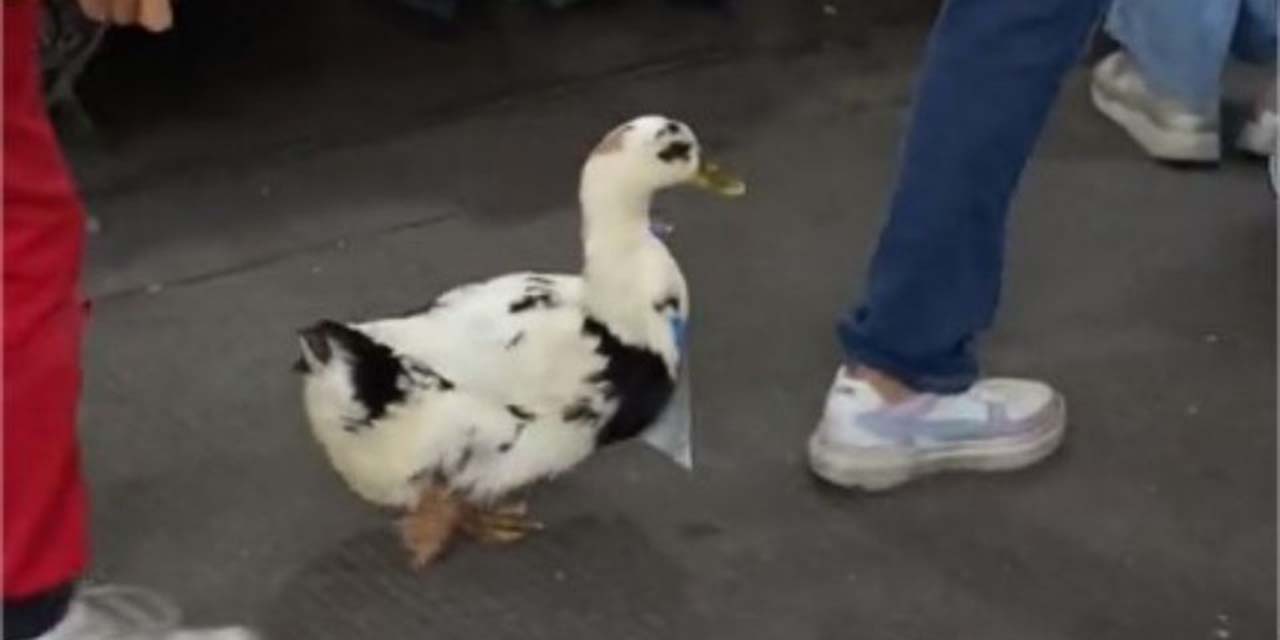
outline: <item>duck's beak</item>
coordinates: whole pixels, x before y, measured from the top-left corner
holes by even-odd
[[[725,197],[736,197],[744,195],[746,190],[745,183],[738,177],[726,171],[716,163],[705,158],[700,161],[698,169],[689,182],[693,185]]]

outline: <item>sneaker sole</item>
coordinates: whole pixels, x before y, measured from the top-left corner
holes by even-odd
[[[1119,125],[1151,156],[1161,160],[1176,162],[1215,163],[1221,159],[1221,141],[1217,132],[1205,133],[1171,132],[1160,127],[1144,113],[1112,98],[1095,83],[1091,87],[1092,101],[1096,108]]]
[[[962,446],[924,455],[901,449],[877,449],[855,450],[821,444],[817,432],[809,441],[808,451],[811,471],[824,480],[845,488],[873,491],[889,490],[921,476],[947,471],[967,471],[990,472],[1012,471],[1030,466],[1044,459],[1058,449],[1064,438],[1066,427],[1066,410],[1064,397],[1057,395],[1042,417],[1046,427],[1033,439],[1015,442]]]

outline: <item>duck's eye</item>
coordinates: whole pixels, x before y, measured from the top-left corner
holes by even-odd
[[[658,154],[658,158],[664,162],[669,163],[679,160],[685,162],[689,162],[692,149],[692,145],[687,142],[672,142],[664,147]]]

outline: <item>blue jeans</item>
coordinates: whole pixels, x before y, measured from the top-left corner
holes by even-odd
[[[1255,63],[1275,60],[1277,43],[1276,34],[1277,0],[1115,0],[1107,18],[1106,31],[1124,46],[1147,81],[1157,90],[1202,113],[1215,113],[1220,100],[1222,71],[1230,54]]]
[[[888,373],[911,387],[924,391],[957,392],[972,384],[979,371],[973,344],[978,333],[991,325],[1000,292],[1007,214],[1011,196],[1067,72],[1077,62],[1088,34],[1101,16],[1104,0],[948,0],[935,24],[928,45],[886,223],[871,263],[864,301],[840,321],[839,334],[848,359]]]

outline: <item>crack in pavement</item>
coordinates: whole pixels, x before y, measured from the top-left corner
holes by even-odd
[[[448,212],[360,232],[300,245],[272,252],[227,266],[169,280],[108,290],[87,296],[95,304],[102,304],[138,296],[154,294],[167,289],[195,286],[281,264],[297,258],[336,250],[341,251],[346,249],[350,241],[372,240],[399,232],[424,228],[458,218],[464,213],[456,208]]]

